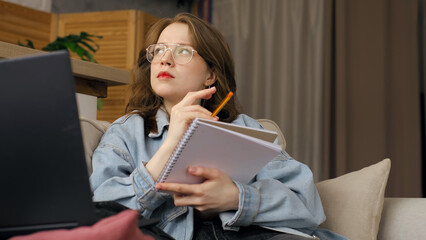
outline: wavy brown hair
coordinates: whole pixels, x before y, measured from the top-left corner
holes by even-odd
[[[138,114],[144,118],[145,122],[145,134],[158,131],[155,117],[158,110],[163,104],[163,99],[154,92],[150,83],[150,70],[151,64],[146,57],[146,49],[149,45],[157,43],[159,37],[162,31],[168,26],[173,23],[183,23],[188,25],[191,39],[192,45],[197,52],[206,62],[209,68],[216,75],[216,81],[212,86],[216,86],[216,92],[211,99],[202,101],[202,106],[212,112],[226,95],[230,91],[236,92],[236,85],[234,73],[234,63],[230,52],[229,47],[221,33],[205,21],[189,13],[181,13],[172,18],[164,18],[155,23],[149,30],[143,47],[139,54],[137,65],[134,69],[134,78],[130,85],[130,97],[126,109],[126,113],[131,114]],[[231,99],[218,114],[220,120],[226,122],[231,122],[240,114],[238,101],[235,95]]]

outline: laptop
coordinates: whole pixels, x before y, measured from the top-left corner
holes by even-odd
[[[90,225],[97,221],[91,193],[75,96],[74,81],[69,56],[65,50],[56,52],[11,59],[0,59],[0,207],[0,238],[31,233],[37,231],[61,228],[72,228],[84,225]]]

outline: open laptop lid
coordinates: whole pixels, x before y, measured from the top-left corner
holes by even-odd
[[[92,205],[90,188],[75,97],[74,80],[71,69],[69,54],[65,51],[11,59],[0,59],[0,187],[1,191],[0,204],[0,237],[27,233],[47,229],[77,227],[75,226],[91,224],[95,221],[95,213]]]

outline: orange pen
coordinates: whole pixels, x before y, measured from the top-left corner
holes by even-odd
[[[215,117],[224,106],[230,99],[233,95],[233,93],[231,90],[227,95],[222,101],[219,105],[214,111],[211,116],[214,117]]]

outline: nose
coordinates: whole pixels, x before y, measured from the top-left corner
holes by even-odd
[[[169,47],[168,49],[166,49],[164,54],[161,58],[161,65],[166,65],[173,66],[174,64],[174,60],[172,55],[172,51]]]

